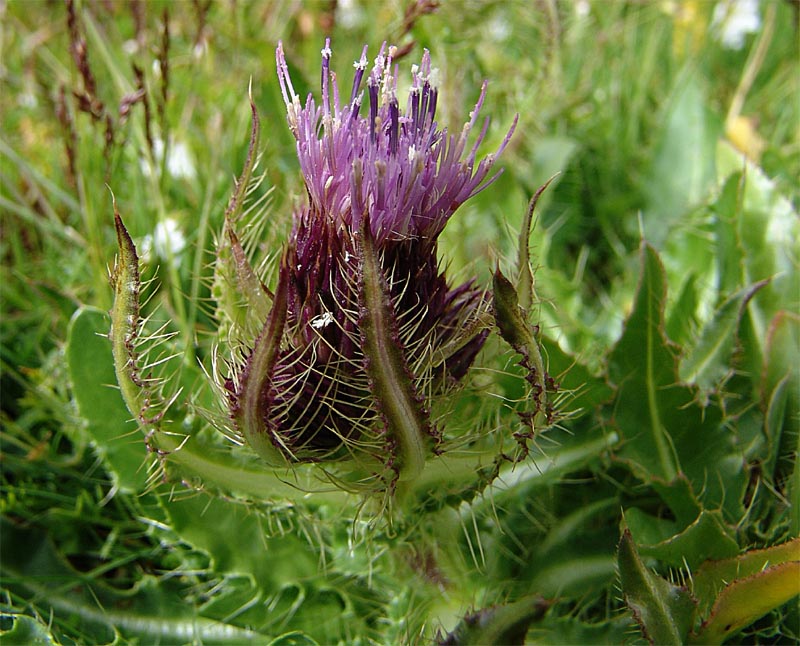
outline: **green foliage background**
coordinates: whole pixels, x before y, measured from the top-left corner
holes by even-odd
[[[800,471],[797,466],[800,419],[800,188],[800,83],[797,3],[764,0],[761,27],[737,50],[722,46],[710,2],[488,2],[396,3],[194,2],[76,2],[72,38],[65,4],[16,0],[0,5],[0,116],[2,443],[0,631],[4,643],[428,643],[450,631],[456,643],[507,640],[526,643],[708,642],[789,643],[800,639],[796,584],[800,528]],[[275,73],[274,46],[283,41],[299,94],[317,90],[320,48],[329,36],[342,85],[365,42],[373,54],[384,40],[411,47],[407,66],[427,47],[440,71],[440,122],[459,129],[486,78],[491,82],[484,110],[492,119],[484,151],[496,148],[517,112],[518,130],[501,161],[505,174],[457,213],[441,239],[451,274],[474,274],[488,287],[497,262],[512,275],[526,203],[538,187],[559,172],[539,203],[531,244],[537,299],[532,312],[551,373],[561,384],[563,418],[535,440],[530,456],[487,486],[480,474],[451,471],[420,482],[391,523],[376,521],[360,498],[333,491],[305,496],[260,467],[246,449],[235,450],[204,422],[199,410],[215,407],[201,367],[209,365],[215,328],[210,286],[214,245],[234,183],[246,159],[250,125],[249,86],[261,119],[264,181],[256,195],[270,201],[262,249],[277,254],[303,187]],[[182,389],[169,413],[170,431],[189,440],[161,472],[118,392],[107,338],[112,297],[107,274],[116,252],[111,192],[140,251],[160,226],[173,221],[187,239],[185,249],[142,254],[154,323],[166,323],[170,393]],[[483,450],[510,451],[528,400],[516,356],[494,335],[447,420],[449,431],[485,429]],[[87,92],[75,35],[83,37],[96,92]],[[183,148],[193,172],[169,170],[169,152]],[[480,610],[488,633],[462,618]],[[167,156],[154,154],[154,140],[167,141]]]

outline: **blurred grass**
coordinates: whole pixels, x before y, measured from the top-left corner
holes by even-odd
[[[1,165],[0,390],[2,394],[3,516],[41,529],[86,571],[111,558],[119,582],[137,581],[150,570],[170,567],[155,539],[134,520],[146,508],[154,523],[166,522],[163,511],[148,496],[134,503],[117,496],[77,417],[63,359],[63,346],[70,318],[79,304],[110,308],[107,268],[115,254],[111,193],[139,245],[162,224],[173,220],[187,240],[179,256],[149,257],[163,288],[157,297],[189,349],[186,360],[209,351],[205,339],[213,323],[200,303],[207,298],[211,255],[232,185],[246,155],[249,127],[248,86],[262,118],[264,190],[274,187],[270,237],[278,240],[289,229],[292,206],[303,190],[275,74],[274,49],[283,40],[298,93],[316,90],[323,37],[330,34],[341,85],[349,85],[349,64],[368,42],[371,56],[384,40],[409,48],[412,61],[427,47],[441,75],[440,121],[456,131],[473,105],[483,78],[491,81],[483,113],[493,119],[483,151],[495,149],[517,112],[521,123],[500,164],[506,169],[496,184],[461,209],[442,237],[442,254],[456,271],[473,272],[486,284],[496,261],[510,262],[528,197],[553,174],[561,173],[543,198],[532,243],[544,327],[595,369],[618,334],[633,299],[640,232],[675,259],[667,276],[675,299],[682,285],[681,250],[670,249],[678,230],[681,242],[702,225],[692,219],[692,209],[706,203],[716,190],[715,150],[718,139],[733,138],[797,209],[800,204],[800,88],[797,3],[762,1],[761,19],[773,21],[763,60],[751,69],[759,34],[749,34],[741,51],[724,47],[712,22],[715,3],[687,0],[683,2],[446,2],[408,23],[408,3],[312,2],[76,2],[75,14],[100,105],[94,117],[79,108],[88,77],[79,70],[64,3],[13,1],[0,5]],[[170,172],[148,143],[166,140],[168,152],[184,147],[191,172]],[[743,135],[726,120],[748,69],[756,73],[741,105]],[[140,99],[124,117],[119,109],[137,91],[135,65],[142,71],[149,117]],[[200,574],[189,576],[184,592],[201,583]],[[25,599],[5,599],[7,607],[24,607]],[[107,144],[107,123],[112,123],[112,142]]]

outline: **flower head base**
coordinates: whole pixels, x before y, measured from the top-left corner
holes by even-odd
[[[277,50],[278,73],[309,201],[294,214],[292,233],[283,255],[271,313],[263,331],[230,382],[232,414],[240,432],[256,450],[270,461],[318,461],[357,455],[366,459],[370,472],[401,478],[420,471],[428,453],[437,449],[442,436],[430,419],[430,401],[462,379],[487,337],[485,293],[470,282],[452,288],[437,264],[437,239],[455,209],[494,180],[488,174],[513,133],[513,125],[496,153],[478,161],[476,152],[488,129],[488,118],[471,148],[467,143],[484,101],[486,83],[468,122],[457,135],[438,128],[435,116],[438,94],[427,50],[413,72],[405,113],[399,109],[394,48],[383,45],[369,74],[365,47],[358,63],[349,100],[343,105],[330,64],[331,52],[328,40],[322,52],[322,99],[319,107],[310,95],[303,106],[293,87],[281,44]],[[363,105],[365,84],[368,107]]]

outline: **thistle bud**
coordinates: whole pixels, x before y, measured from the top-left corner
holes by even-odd
[[[461,382],[489,333],[485,323],[490,298],[473,281],[452,285],[437,260],[437,238],[457,208],[493,181],[492,167],[512,135],[513,125],[495,154],[479,160],[476,153],[488,127],[488,119],[469,148],[467,144],[485,99],[486,83],[468,122],[456,135],[439,128],[435,119],[438,94],[428,51],[412,69],[410,91],[404,112],[399,107],[394,48],[383,45],[369,74],[366,46],[356,68],[348,103],[341,103],[336,78],[330,68],[331,46],[328,40],[322,52],[321,102],[309,95],[303,106],[293,87],[282,45],[277,46],[278,75],[308,199],[294,214],[292,230],[282,256],[278,281],[267,322],[228,382],[232,416],[242,437],[268,461],[309,462],[360,456],[391,480],[411,477],[422,469],[427,455],[440,449],[440,431],[430,419],[431,400]]]

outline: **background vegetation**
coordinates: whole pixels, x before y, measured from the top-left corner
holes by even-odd
[[[797,3],[761,1],[753,28],[732,41],[733,3],[717,2],[288,2],[97,2],[11,2],[0,4],[0,98],[2,449],[0,628],[4,643],[429,643],[570,643],[671,642],[790,643],[800,639],[797,581],[800,575],[800,470],[797,465],[800,418],[800,189],[800,88]],[[388,41],[408,50],[407,67],[428,47],[440,72],[440,121],[456,130],[472,107],[483,79],[491,81],[484,112],[493,118],[484,151],[494,150],[517,112],[520,126],[503,157],[501,179],[460,210],[444,233],[440,252],[455,274],[475,274],[488,287],[497,262],[512,277],[527,200],[549,178],[559,172],[539,202],[531,244],[537,300],[529,318],[538,325],[550,372],[561,384],[559,423],[532,438],[529,455],[488,484],[484,473],[465,473],[421,483],[391,521],[373,517],[360,496],[331,493],[301,496],[208,426],[200,412],[215,405],[205,376],[216,332],[212,287],[214,249],[233,186],[247,155],[250,127],[249,86],[261,120],[264,181],[253,195],[270,203],[260,254],[277,253],[303,188],[275,74],[274,47],[282,39],[299,93],[318,89],[320,48],[331,35],[335,66],[347,86],[350,61]],[[179,395],[169,410],[168,430],[185,443],[186,462],[153,454],[118,394],[106,332],[113,294],[107,279],[117,251],[111,192],[141,255],[155,331],[165,322],[168,392]],[[446,422],[451,437],[478,430],[480,450],[511,453],[530,398],[513,352],[494,334]],[[210,451],[221,460],[208,468],[188,459]]]

